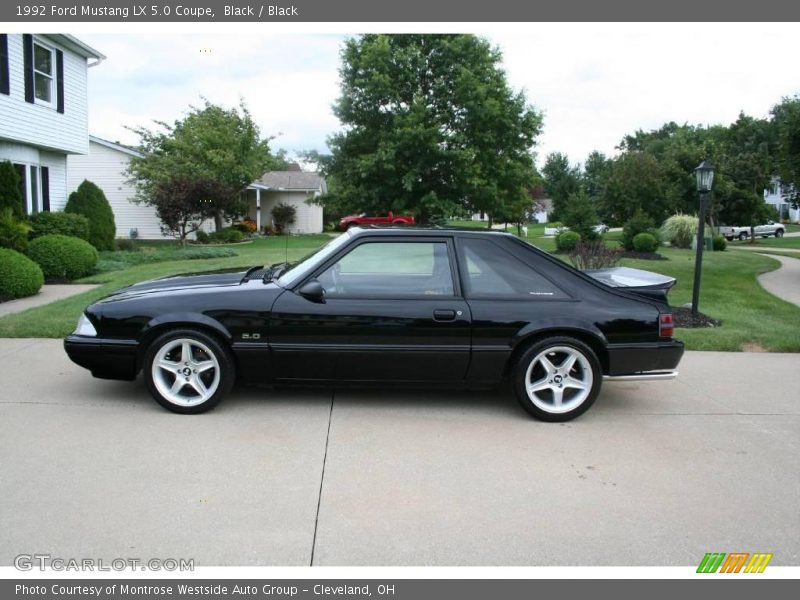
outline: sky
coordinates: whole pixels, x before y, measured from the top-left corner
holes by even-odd
[[[800,24],[668,24],[540,23],[509,26],[473,26],[472,32],[484,36],[501,49],[509,84],[525,91],[529,102],[544,114],[544,130],[535,148],[540,166],[548,152],[565,152],[573,163],[582,162],[593,149],[612,156],[622,137],[639,129],[654,129],[669,121],[702,125],[731,123],[741,111],[756,117],[768,117],[770,108],[784,97],[800,94],[800,71],[795,66]],[[137,137],[124,126],[152,126],[153,120],[174,121],[203,98],[231,107],[243,98],[264,135],[274,136],[273,147],[286,149],[290,155],[303,150],[326,151],[326,138],[341,127],[331,108],[339,93],[338,74],[342,41],[350,34],[258,33],[251,29],[238,34],[177,33],[83,33],[78,36],[108,57],[89,71],[90,133],[114,141],[135,145]]]

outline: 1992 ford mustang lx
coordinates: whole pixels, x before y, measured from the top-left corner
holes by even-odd
[[[95,377],[133,380],[142,370],[151,394],[163,406],[177,413],[199,413],[214,407],[238,380],[248,383],[355,383],[379,386],[395,383],[487,386],[509,378],[521,405],[535,417],[548,421],[567,421],[585,412],[597,397],[603,379],[653,379],[674,377],[684,344],[672,339],[673,325],[664,285],[630,279],[631,269],[616,279],[612,270],[589,276],[507,233],[442,229],[373,229],[353,228],[302,261],[240,271],[170,277],[129,286],[88,307],[73,334],[65,338],[65,348],[72,361],[90,370]]]

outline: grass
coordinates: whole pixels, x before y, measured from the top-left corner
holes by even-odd
[[[757,238],[752,244],[748,241],[737,241],[729,242],[731,247],[742,246],[748,247],[783,248],[800,248],[800,237],[789,237],[777,238],[772,237],[768,238]]]
[[[685,341],[689,349],[736,351],[755,345],[769,351],[800,352],[800,308],[771,295],[758,284],[756,275],[779,268],[777,260],[755,253],[728,251],[705,253],[700,302],[701,311],[723,322],[715,329],[677,330],[676,337]],[[176,274],[225,268],[247,267],[301,258],[332,238],[327,235],[264,238],[247,245],[234,246],[237,256],[147,263],[121,270],[99,273],[85,279],[80,283],[100,283],[100,287],[85,293],[24,312],[0,318],[0,337],[62,337],[71,332],[84,308],[115,289],[144,280]],[[694,263],[694,255],[691,251],[666,248],[659,251],[670,260],[663,261],[623,259],[620,264],[673,276],[679,281],[670,293],[670,302],[676,307],[691,300]],[[529,235],[530,242],[546,250],[554,249],[553,239]]]

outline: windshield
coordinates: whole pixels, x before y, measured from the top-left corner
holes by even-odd
[[[292,263],[288,263],[276,282],[282,287],[290,286],[306,276],[329,257],[337,252],[340,248],[346,244],[350,237],[346,232],[301,259]]]

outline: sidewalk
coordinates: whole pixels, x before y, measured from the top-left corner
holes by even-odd
[[[758,280],[762,287],[772,294],[782,299],[800,306],[800,256],[796,258],[770,254],[761,254],[780,261],[782,265],[779,269],[759,275]]]
[[[0,303],[0,317],[16,313],[22,312],[31,308],[41,306],[59,300],[73,296],[95,288],[100,286],[93,284],[54,284],[52,285],[43,285],[38,295],[18,299]]]

